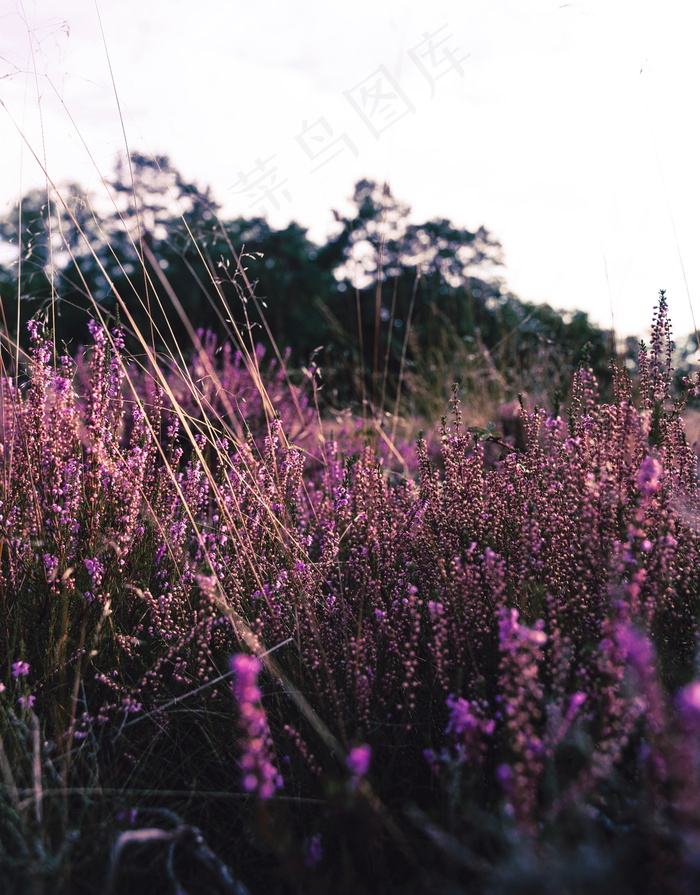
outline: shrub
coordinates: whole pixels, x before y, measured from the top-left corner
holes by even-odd
[[[670,328],[663,293],[656,310],[651,348],[640,350],[639,403],[625,371],[615,371],[615,399],[604,404],[591,369],[576,372],[567,416],[521,410],[526,449],[513,450],[488,429],[467,426],[457,398],[441,428],[438,464],[423,440],[400,476],[390,472],[379,448],[351,431],[318,440],[313,411],[301,392],[284,392],[282,377],[203,339],[189,366],[137,371],[124,353],[120,332],[92,324],[93,345],[76,360],[60,356],[36,323],[25,382],[3,379],[0,597],[5,621],[0,666],[0,872],[8,892],[44,887],[160,885],[177,892],[240,891],[240,878],[254,891],[530,891],[577,891],[572,866],[591,884],[620,891],[686,891],[697,883],[700,771],[697,655],[700,541],[696,460],[683,433],[682,401],[671,399]],[[96,858],[79,837],[90,827],[98,830]],[[487,463],[486,443],[498,449]]]

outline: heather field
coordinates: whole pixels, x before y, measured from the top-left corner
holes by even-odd
[[[448,416],[416,438],[396,422],[323,415],[313,370],[296,386],[279,359],[195,333],[193,353],[166,358],[127,352],[120,326],[93,321],[90,345],[66,357],[41,322],[31,321],[29,354],[6,352],[2,383],[0,519],[0,881],[3,892],[367,893],[693,893],[700,887],[700,676],[698,664],[700,525],[696,459],[684,433],[682,411],[698,384],[687,379],[674,395],[668,311],[663,293],[655,310],[651,343],[640,347],[635,375],[614,366],[612,398],[604,401],[592,370],[582,363],[562,408],[523,408],[517,449],[496,429],[476,426],[456,392]]]

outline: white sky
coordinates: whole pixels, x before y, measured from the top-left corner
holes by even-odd
[[[43,159],[54,182],[72,179],[97,191],[126,145],[107,62],[109,58],[130,150],[167,154],[186,177],[211,187],[226,216],[267,214],[276,227],[295,219],[320,241],[332,230],[331,208],[345,209],[357,178],[388,180],[395,196],[412,206],[414,222],[440,216],[472,230],[484,224],[504,246],[506,285],[523,299],[586,310],[596,322],[621,334],[646,332],[659,288],[666,288],[677,337],[692,330],[691,300],[700,321],[700,258],[698,116],[700,6],[684,0],[584,0],[565,4],[555,0],[355,0],[351,3],[218,0],[3,0],[0,5],[0,212],[6,211],[23,191],[44,181],[28,145]]]

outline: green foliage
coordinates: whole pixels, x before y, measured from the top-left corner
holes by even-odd
[[[610,381],[606,365],[611,353],[608,335],[592,325],[584,313],[564,315],[546,306],[526,303],[504,290],[496,274],[502,262],[500,245],[484,227],[472,232],[442,219],[413,224],[408,207],[394,198],[389,188],[368,180],[358,181],[352,197],[354,212],[344,217],[335,211],[336,233],[316,246],[296,222],[276,231],[264,218],[221,220],[210,192],[184,180],[166,157],[149,158],[137,152],[120,161],[109,185],[113,204],[104,206],[72,184],[59,196],[31,193],[0,222],[0,239],[18,251],[15,263],[0,270],[0,293],[6,334],[27,348],[25,322],[42,311],[60,343],[75,346],[86,340],[86,321],[97,313],[121,317],[130,350],[141,350],[129,333],[141,331],[156,350],[169,352],[191,343],[190,324],[251,347],[255,342],[289,348],[294,366],[308,365],[312,355],[322,378],[325,402],[335,407],[367,402],[377,411],[393,409],[398,400],[409,413],[430,417],[448,397],[452,381],[461,383],[464,396],[488,391],[494,404],[511,399],[518,387],[532,394],[546,382],[563,392],[586,344],[590,345],[590,362],[603,386]]]

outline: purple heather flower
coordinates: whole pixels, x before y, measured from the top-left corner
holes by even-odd
[[[235,674],[233,687],[235,696],[241,704],[259,701],[261,695],[257,685],[257,678],[263,664],[257,657],[244,654],[236,654],[231,661],[231,668]]]
[[[450,720],[446,732],[455,734],[459,736],[469,731],[476,730],[480,725],[480,718],[472,713],[473,704],[462,698],[455,699],[448,697],[447,703],[450,710]]]
[[[35,700],[35,695],[30,695],[26,696],[19,696],[18,701],[22,709],[30,709],[34,706]]]
[[[50,579],[55,578],[55,573],[59,564],[58,558],[53,556],[50,554],[44,554],[43,559],[46,570],[49,574]],[[60,513],[62,509],[58,506],[53,506],[51,510]]]
[[[570,722],[573,720],[579,709],[588,698],[586,693],[582,692],[576,692],[571,697],[566,714],[566,720]]]
[[[307,868],[311,868],[315,867],[321,861],[323,856],[322,839],[321,834],[315,834],[305,841],[305,857],[304,862]]]
[[[461,762],[473,763],[480,760],[484,753],[486,746],[484,738],[492,735],[495,729],[495,720],[491,718],[484,718],[483,709],[476,701],[471,702],[462,698],[455,699],[451,694],[446,701],[450,714],[450,719],[445,732],[454,736],[458,741],[457,747]]]
[[[503,649],[513,642],[520,641],[523,645],[528,644],[536,647],[544,645],[547,641],[547,634],[543,631],[544,624],[543,620],[537,620],[532,628],[521,626],[518,621],[519,611],[515,608],[502,608],[500,612],[499,625],[499,638]]]
[[[545,426],[547,429],[554,430],[558,432],[563,430],[564,426],[564,422],[559,416],[555,417],[550,413],[545,421]]]
[[[96,345],[100,346],[105,344],[107,340],[107,334],[104,328],[98,323],[92,319],[89,319],[87,325],[90,333]]]
[[[505,645],[519,628],[518,621],[519,612],[516,608],[504,609],[500,611],[499,628],[499,638],[502,645]]]
[[[630,663],[642,674],[646,674],[654,664],[654,649],[649,639],[642,633],[630,625],[619,625],[617,629],[617,642]]]
[[[643,497],[649,497],[660,490],[661,485],[660,480],[663,470],[662,466],[658,459],[648,455],[644,460],[640,466],[637,476],[637,481]]]
[[[435,620],[439,616],[444,615],[444,607],[442,603],[435,601],[428,601],[428,609],[432,619]]]
[[[104,572],[101,562],[97,559],[85,559],[84,562],[85,567],[92,580],[94,586],[97,587],[101,584]]]
[[[27,323],[27,329],[29,333],[31,341],[38,341],[41,335],[40,331],[42,328],[41,324],[39,320],[32,318]]]
[[[346,763],[352,774],[358,777],[365,776],[369,768],[371,757],[371,750],[370,746],[365,744],[352,749],[347,756]]]
[[[12,676],[15,678],[28,675],[30,667],[28,663],[23,661],[18,661],[12,664]]]
[[[505,763],[501,763],[496,769],[496,776],[500,784],[506,789],[508,789],[513,779],[513,772],[511,766]]]
[[[263,664],[257,657],[238,653],[231,659],[231,668],[234,673],[233,692],[239,705],[240,725],[244,735],[243,742],[243,753],[240,760],[243,788],[246,792],[257,793],[260,799],[267,800],[283,785],[282,778],[275,767],[272,756],[272,741],[264,710],[261,705],[261,693],[257,683],[257,678]]]
[[[676,697],[676,706],[682,720],[687,727],[700,731],[700,680],[696,680],[687,685],[680,690]]]

